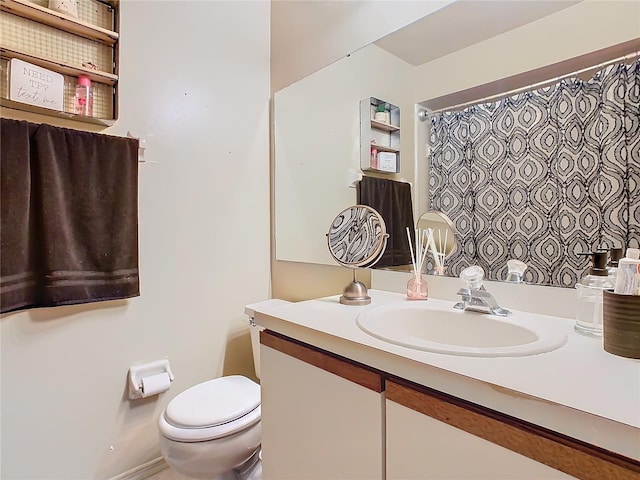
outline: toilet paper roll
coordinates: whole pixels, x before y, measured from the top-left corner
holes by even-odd
[[[148,377],[143,377],[141,381],[142,383],[142,397],[144,398],[158,394],[169,390],[170,386],[170,378],[168,372],[163,372],[163,373],[152,375]]]

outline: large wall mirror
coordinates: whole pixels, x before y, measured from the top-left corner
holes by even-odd
[[[398,173],[381,175],[392,180],[409,182],[412,186],[414,218],[418,219],[428,209],[445,210],[447,201],[430,199],[430,188],[436,188],[429,161],[431,134],[430,122],[419,120],[417,113],[455,106],[532,85],[607,62],[640,50],[637,18],[640,13],[638,2],[606,1],[497,2],[480,0],[455,2],[275,93],[274,98],[274,155],[275,254],[277,260],[329,265],[335,264],[326,249],[326,232],[336,212],[356,203],[356,185],[363,172],[360,167],[360,101],[369,97],[382,98],[400,108],[401,164]],[[498,249],[511,241],[501,236],[492,237],[492,225],[484,225],[482,242],[475,241],[473,248]],[[571,277],[534,275],[527,281],[571,287]],[[582,274],[585,257],[581,257],[566,268]],[[506,270],[506,264],[493,272],[498,279]],[[458,245],[457,256],[470,246]],[[567,228],[580,229],[579,222]],[[475,228],[473,219],[468,228]]]

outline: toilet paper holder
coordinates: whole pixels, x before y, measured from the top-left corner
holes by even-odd
[[[155,375],[164,374],[168,375],[169,381],[170,382],[174,381],[174,376],[171,370],[168,358],[159,360],[133,366],[129,367],[129,380],[128,384],[129,388],[129,399],[134,399],[143,398],[143,378],[150,377]]]

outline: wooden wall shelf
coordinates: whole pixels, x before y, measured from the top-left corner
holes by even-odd
[[[34,113],[64,119],[78,121],[95,125],[112,126],[116,121],[112,119],[106,119],[95,117],[90,117],[64,112],[56,111],[32,105],[21,103],[4,98],[0,98],[0,106],[9,109]]]
[[[52,61],[45,58],[22,53],[5,47],[0,44],[0,56],[7,58],[17,58],[38,66],[66,75],[77,77],[81,74],[88,75],[92,82],[96,82],[114,86],[118,80],[118,76],[114,74],[99,71],[83,67]]]
[[[119,4],[118,0],[78,0],[78,18],[46,8],[47,0],[0,0],[0,93],[0,107],[99,125],[112,125],[118,117]],[[10,98],[10,64],[12,59],[17,59],[62,75],[64,83],[64,103],[60,111],[15,101]],[[74,114],[74,92],[80,75],[87,75],[92,82],[93,98],[93,117]]]
[[[113,45],[118,41],[119,35],[117,32],[98,27],[61,13],[59,13],[26,0],[0,0],[0,9],[40,23],[73,33],[82,37],[102,42],[109,45]]]

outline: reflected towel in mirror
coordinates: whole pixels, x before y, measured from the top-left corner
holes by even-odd
[[[400,182],[388,179],[365,176],[358,184],[358,204],[370,206],[380,213],[384,220],[389,236],[386,249],[380,260],[374,267],[378,268],[411,264],[411,252],[408,245],[405,231],[408,226],[413,233],[415,227],[412,208],[411,185],[405,182]]]

